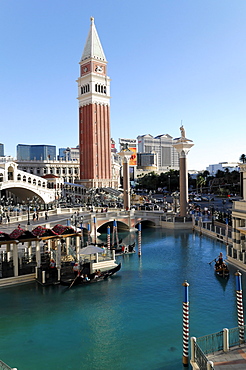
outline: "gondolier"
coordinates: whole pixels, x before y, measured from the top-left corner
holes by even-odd
[[[76,277],[77,276],[80,274],[80,268],[79,263],[76,262],[73,267],[74,276]]]

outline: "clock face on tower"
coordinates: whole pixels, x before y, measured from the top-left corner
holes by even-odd
[[[103,67],[101,66],[96,66],[95,71],[98,72],[103,72]]]
[[[83,69],[84,72],[87,72],[88,70],[87,66],[86,68],[85,66]]]

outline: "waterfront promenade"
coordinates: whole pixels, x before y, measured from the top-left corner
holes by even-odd
[[[214,354],[207,355],[208,360],[213,362],[214,364],[214,369],[217,370],[245,370],[246,368],[246,344],[242,344],[244,345],[232,347],[229,352],[226,353],[222,351],[215,352]]]

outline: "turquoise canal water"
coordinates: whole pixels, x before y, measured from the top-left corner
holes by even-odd
[[[183,283],[185,279],[189,281],[190,321],[190,335],[197,337],[237,326],[237,319],[234,268],[230,267],[231,275],[227,283],[221,281],[213,274],[213,266],[208,263],[222,251],[225,255],[225,246],[211,239],[184,231],[175,232],[156,229],[142,231],[142,258],[136,254],[117,258],[122,264],[122,270],[107,281],[83,287],[75,287],[69,290],[61,286],[44,288],[35,283],[1,289],[0,320],[0,359],[19,370],[79,369],[98,370],[177,370],[182,369],[182,321]],[[130,234],[128,243],[138,235]]]

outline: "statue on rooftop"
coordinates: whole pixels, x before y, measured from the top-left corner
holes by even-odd
[[[183,126],[183,124],[180,128],[181,134],[181,138],[185,138],[185,130]]]

